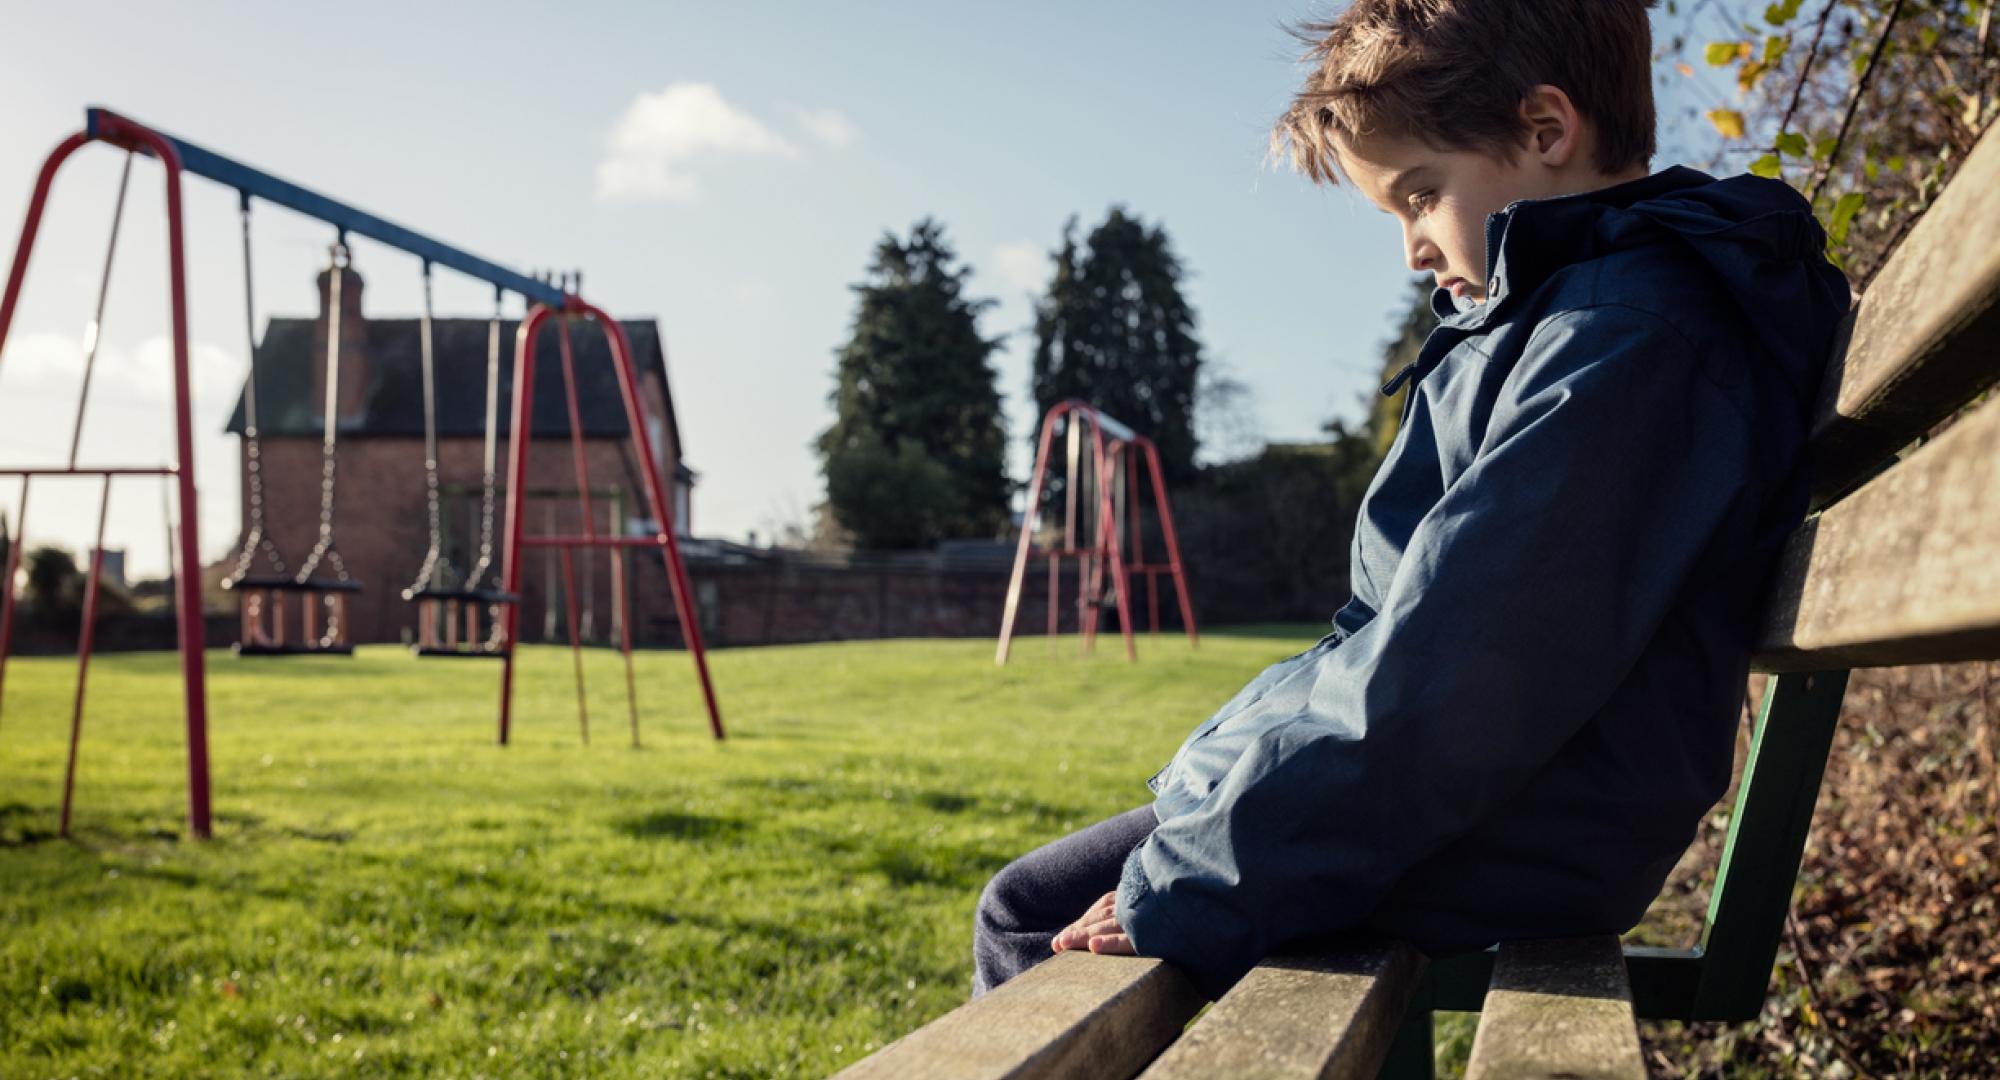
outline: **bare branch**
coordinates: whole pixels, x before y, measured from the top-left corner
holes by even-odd
[[[1983,131],[1986,94],[1989,77],[1986,71],[1988,55],[1988,46],[1995,7],[2000,5],[1993,0],[1989,0],[1982,12],[1981,20],[1977,36],[1977,48],[1974,62],[1975,84],[1975,100],[1974,121]]]
[[[1809,197],[1809,201],[1815,203],[1833,173],[1856,113],[1882,57],[1905,6],[1905,0],[1895,0],[1888,14],[1865,67],[1855,85],[1832,148],[1825,161]]]
[[[1828,0],[1818,18],[1808,52],[1794,86],[1792,95],[1779,126],[1780,134],[1789,129],[1792,120],[1800,104],[1803,93],[1817,59],[1824,34],[1838,0]]]

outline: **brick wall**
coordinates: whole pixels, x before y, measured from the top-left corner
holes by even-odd
[[[101,616],[94,632],[93,653],[106,653],[146,651],[169,651],[178,649],[178,621],[170,615],[126,613]],[[32,619],[22,618],[16,621],[11,649],[13,655],[74,655],[79,644],[76,632],[61,633],[35,625]],[[237,630],[235,615],[209,614],[204,617],[205,648],[225,648],[234,643]]]
[[[904,637],[998,637],[1010,570],[1007,566],[955,567],[926,557],[845,564],[776,556],[753,562],[722,563],[697,557],[689,563],[704,633],[709,644],[735,646]],[[1024,588],[1015,636],[1032,638],[1046,633],[1047,603],[1046,564],[1036,563]],[[1075,573],[1069,569],[1061,579],[1060,632],[1073,634],[1077,626]],[[1178,630],[1180,622],[1170,589],[1162,589],[1161,627]],[[1144,586],[1139,587],[1132,610],[1135,632],[1148,626]],[[1106,609],[1099,633],[1117,635],[1116,610]],[[652,627],[651,639],[678,642],[673,627]]]

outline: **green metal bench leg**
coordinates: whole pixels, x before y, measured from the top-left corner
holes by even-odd
[[[1435,1065],[1435,1052],[1433,1036],[1433,1014],[1429,1009],[1413,1006],[1406,1015],[1379,1073],[1380,1080],[1433,1080]]]
[[[1769,988],[1778,945],[1792,898],[1829,751],[1840,715],[1848,672],[1782,674],[1771,680],[1754,735],[1721,861],[1701,945],[1705,955],[1694,1007],[1695,1018],[1746,1021],[1758,1016]]]

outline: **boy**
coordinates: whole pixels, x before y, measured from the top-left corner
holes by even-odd
[[[1435,275],[1441,327],[1384,393],[1409,388],[1402,427],[1362,505],[1353,542],[1352,596],[1317,646],[1264,672],[1192,734],[1150,784],[1156,800],[1015,861],[988,885],[975,920],[975,994],[1066,948],[1166,957],[1217,996],[1275,946],[1305,935],[1360,929],[1451,952],[1516,937],[1624,931],[1637,922],[1728,780],[1756,613],[1773,557],[1806,508],[1801,453],[1820,372],[1850,295],[1806,202],[1782,183],[1743,177],[1719,181],[1683,167],[1647,175],[1655,143],[1647,0],[1356,0],[1336,18],[1308,28],[1314,70],[1273,139],[1314,182],[1348,181],[1401,223],[1409,267]]]

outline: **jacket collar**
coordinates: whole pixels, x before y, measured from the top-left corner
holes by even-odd
[[[1488,216],[1485,223],[1487,300],[1461,311],[1446,290],[1435,290],[1430,301],[1441,330],[1456,332],[1449,336],[1455,340],[1483,328],[1509,306],[1514,295],[1528,295],[1559,270],[1600,253],[1600,242],[1595,225],[1607,213],[1714,181],[1698,170],[1675,166],[1649,176],[1593,191],[1542,199],[1517,201]],[[1418,359],[1397,372],[1382,388],[1382,394],[1392,396],[1407,384],[1421,379],[1449,349],[1424,349]]]
[[[1558,271],[1601,252],[1595,226],[1605,213],[1713,182],[1712,177],[1691,168],[1675,166],[1649,176],[1594,191],[1543,199],[1516,201],[1486,219],[1487,301],[1460,312],[1446,293],[1433,295],[1433,306],[1445,323],[1467,331],[1485,324],[1507,305],[1510,296],[1530,293]]]

